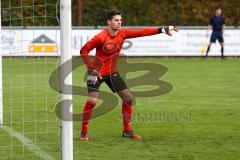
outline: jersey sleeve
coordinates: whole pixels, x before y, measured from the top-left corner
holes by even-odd
[[[143,29],[123,29],[123,34],[125,38],[125,39],[132,38],[147,36],[158,34],[158,28],[145,28]]]
[[[81,57],[83,60],[87,68],[91,68],[92,64],[92,63],[89,56],[89,52],[95,48],[98,48],[100,45],[100,38],[99,38],[96,36],[95,36],[90,40],[81,48],[80,53]]]
[[[82,55],[87,54],[92,50],[93,50],[93,49],[98,47],[100,43],[100,39],[96,36],[95,36],[90,40],[81,48],[80,53],[80,54],[84,54]]]

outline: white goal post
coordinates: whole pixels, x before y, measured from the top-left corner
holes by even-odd
[[[2,31],[1,30],[2,25],[1,24],[1,0],[0,3],[0,125],[4,124],[3,123],[3,95],[2,80],[2,54],[1,47],[2,49],[1,43],[2,45],[1,38],[2,36],[1,35]]]
[[[72,22],[71,15],[71,0],[61,0],[60,3],[60,24],[61,28],[60,35],[61,42],[60,40],[61,46],[60,50],[61,58],[61,64],[65,63],[66,62],[72,58],[71,47],[71,35],[72,25],[71,20]],[[72,121],[66,121],[62,120],[62,159],[65,160],[73,160],[73,126]],[[67,100],[72,100],[72,95],[70,95],[64,94],[65,90],[64,83],[69,84],[67,85],[72,85],[72,73],[71,73],[65,78],[67,79],[61,79],[62,83],[61,83],[63,86],[61,86],[62,94],[62,101]],[[65,76],[67,69],[61,67],[61,74]],[[64,107],[66,106],[62,106],[62,115],[64,115]],[[64,103],[61,104],[64,105]],[[72,107],[73,106],[69,107],[72,108]],[[71,66],[66,66],[69,67]]]

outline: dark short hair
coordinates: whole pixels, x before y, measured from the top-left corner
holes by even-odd
[[[121,15],[121,11],[120,11],[116,9],[112,9],[108,11],[105,17],[106,17],[106,20],[112,20],[113,16],[117,15]]]

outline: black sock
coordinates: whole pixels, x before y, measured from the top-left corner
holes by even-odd
[[[210,49],[210,47],[209,45],[206,51],[206,58],[208,55],[208,53]]]
[[[221,58],[225,57],[224,56],[224,47],[221,47]]]

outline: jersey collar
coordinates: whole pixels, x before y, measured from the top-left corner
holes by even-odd
[[[111,35],[108,29],[109,28],[106,28],[107,32],[108,33],[110,37],[114,37],[118,35],[120,30],[119,29],[115,35]]]

